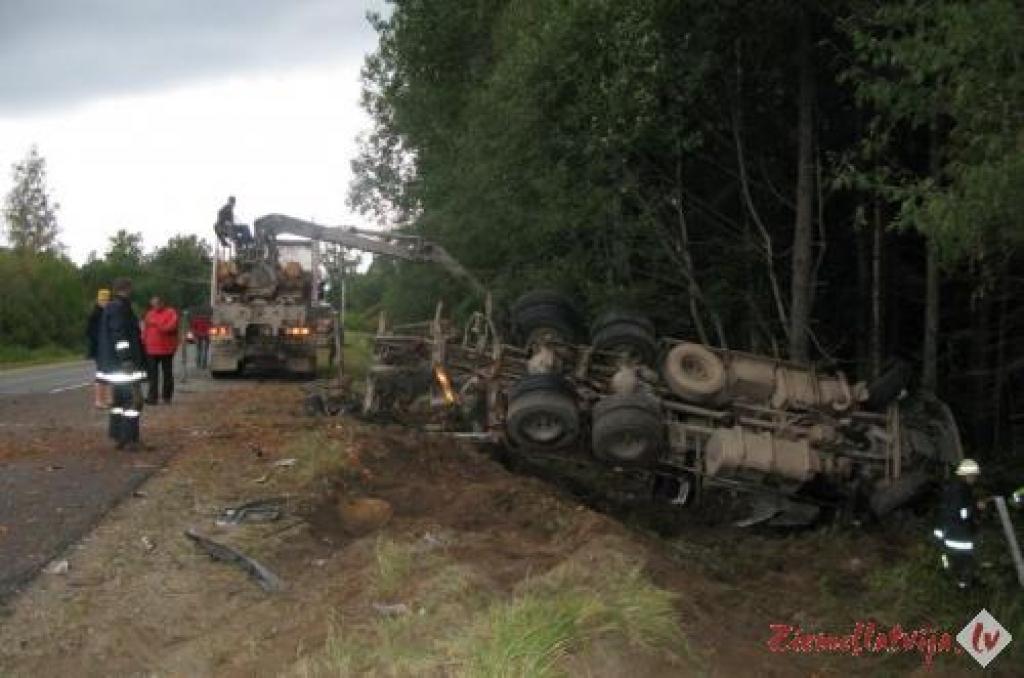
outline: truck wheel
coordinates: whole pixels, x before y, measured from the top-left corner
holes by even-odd
[[[539,290],[521,296],[514,304],[512,310],[512,320],[521,346],[528,347],[542,340],[555,340],[574,343],[579,339],[579,314],[571,300],[566,296],[558,292],[547,290]]]
[[[659,404],[655,399],[645,394],[618,394],[602,398],[593,409],[592,449],[596,457],[610,462],[632,464],[647,463],[655,459],[662,448],[664,437],[664,425]]]
[[[596,350],[614,353],[632,359],[641,364],[653,366],[656,360],[658,348],[653,325],[644,315],[627,311],[609,311],[601,316],[593,326],[591,332],[592,345]]]
[[[553,449],[569,445],[578,438],[580,427],[579,413],[574,394],[570,385],[557,375],[541,374],[526,377],[516,384],[510,392],[507,419],[507,429],[510,439],[518,446],[536,449]]]
[[[879,488],[871,495],[869,500],[871,511],[875,516],[880,518],[903,506],[912,502],[927,490],[933,482],[932,477],[922,471],[912,471],[901,477],[892,484]]]
[[[725,368],[720,358],[705,346],[692,343],[682,343],[671,349],[666,356],[662,366],[663,378],[673,393],[685,400],[697,403],[707,403],[721,394],[726,385]]]

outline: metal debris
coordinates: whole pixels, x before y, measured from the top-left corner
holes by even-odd
[[[58,575],[62,575],[68,573],[70,566],[69,561],[65,559],[53,561],[47,565],[44,571],[49,574]]]
[[[185,536],[203,549],[212,559],[236,565],[257,580],[262,589],[268,592],[281,592],[285,587],[284,581],[262,564],[248,556],[227,545],[217,542],[197,533],[193,529],[189,529],[184,532]]]
[[[404,603],[391,604],[377,603],[375,602],[370,605],[381,617],[392,618],[403,616],[410,614],[411,610],[408,605]]]
[[[216,520],[216,524],[221,526],[232,525],[238,525],[245,522],[271,522],[280,518],[284,512],[282,507],[286,500],[278,497],[250,501],[235,507],[226,508]]]

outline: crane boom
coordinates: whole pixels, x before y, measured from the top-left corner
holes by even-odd
[[[280,214],[270,214],[256,219],[254,223],[255,236],[258,242],[272,243],[278,234],[294,235],[349,248],[410,261],[437,264],[459,279],[470,285],[477,294],[486,297],[487,289],[441,246],[417,236],[387,234],[350,227],[326,226]]]

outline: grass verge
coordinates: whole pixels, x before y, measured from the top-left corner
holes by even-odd
[[[502,677],[567,675],[570,660],[606,641],[631,653],[656,654],[672,662],[689,653],[678,625],[673,594],[655,587],[627,558],[606,558],[600,570],[569,560],[540,577],[524,580],[510,596],[494,589],[482,572],[466,564],[453,562],[438,553],[418,554],[416,545],[400,544],[381,538],[376,541],[371,569],[373,576],[370,596],[407,593],[402,614],[366,620],[340,614],[330,622],[324,649],[304,657],[296,664],[294,674],[309,677],[336,675],[442,675]]]
[[[83,359],[81,354],[66,348],[52,345],[30,349],[19,346],[0,346],[0,370],[64,362],[69,362]]]

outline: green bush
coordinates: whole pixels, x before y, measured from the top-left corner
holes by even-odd
[[[81,350],[85,341],[84,336],[91,292],[87,294],[83,289],[76,266],[66,257],[55,255],[0,251],[0,280],[4,280],[5,288],[0,297],[0,346],[36,349],[51,345],[68,349]]]

